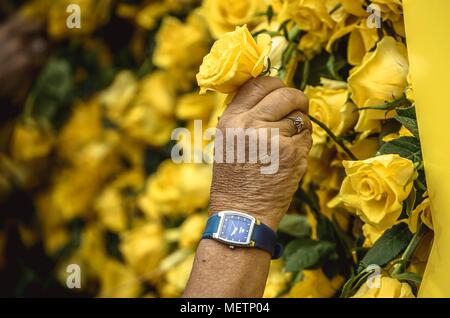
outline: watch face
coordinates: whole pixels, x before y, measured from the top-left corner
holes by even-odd
[[[253,222],[253,219],[245,216],[234,214],[226,214],[224,216],[223,223],[220,230],[219,237],[220,238],[229,242],[239,244],[246,244],[250,242],[250,237],[249,237]]]

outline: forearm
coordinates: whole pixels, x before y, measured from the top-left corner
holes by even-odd
[[[204,239],[200,243],[198,247],[194,264],[190,278],[185,291],[182,297],[233,297],[237,298],[248,297],[262,297],[269,269],[271,255],[265,251],[255,248],[237,248],[231,249],[226,245],[216,241],[208,239]]]

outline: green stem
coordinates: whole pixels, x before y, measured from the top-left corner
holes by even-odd
[[[348,149],[348,148],[341,139],[334,134],[326,125],[314,117],[310,115],[308,115],[311,121],[313,122],[323,129],[334,142],[341,147],[341,148],[348,156],[350,158],[355,161],[359,159]]]
[[[414,235],[404,252],[401,257],[400,262],[396,265],[391,274],[392,275],[403,273],[408,265],[411,259],[411,258],[422,239],[427,232],[427,227],[422,223],[417,231]]]

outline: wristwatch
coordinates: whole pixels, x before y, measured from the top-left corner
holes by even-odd
[[[266,225],[261,223],[259,220],[252,216],[242,212],[232,211],[221,211],[209,217],[202,238],[205,239],[212,239],[227,244],[230,248],[239,247],[256,247],[267,251],[272,255],[272,259],[276,259],[280,257],[283,249],[281,245],[276,242],[276,233]]]

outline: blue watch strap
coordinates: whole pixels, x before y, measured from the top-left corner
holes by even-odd
[[[272,255],[272,259],[278,259],[281,255],[283,251],[282,245],[276,242],[276,233],[265,224],[255,224],[253,231],[252,238],[251,240],[255,243],[255,247],[268,251]]]
[[[209,217],[204,231],[202,237],[202,239],[207,238],[212,238],[214,233],[217,232],[220,221],[220,216],[216,214],[213,215]]]
[[[274,231],[264,224],[255,224],[253,230],[251,240],[255,243],[255,247],[265,250],[272,255],[272,259],[276,259],[280,257],[282,253],[283,249],[281,244],[276,243],[276,234]],[[217,232],[220,222],[221,218],[217,213],[209,217],[202,236],[202,239],[208,239],[213,238],[213,234]]]

